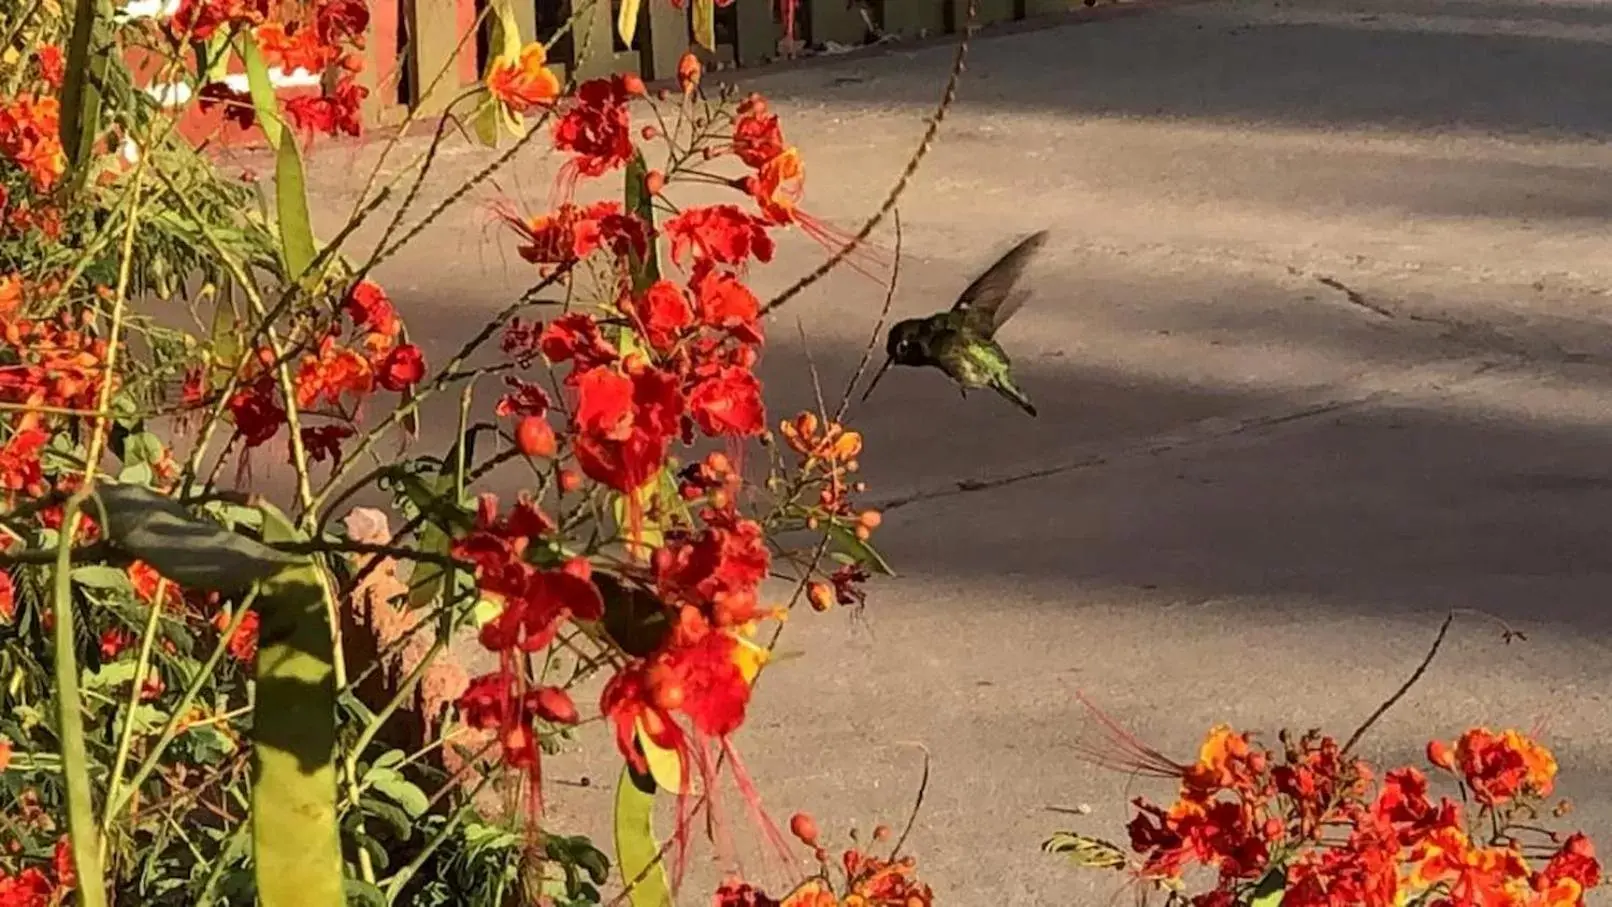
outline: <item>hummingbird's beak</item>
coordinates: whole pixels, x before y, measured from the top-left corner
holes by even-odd
[[[869,397],[880,380],[893,363],[893,359],[887,358],[875,375],[861,399],[865,402]]]

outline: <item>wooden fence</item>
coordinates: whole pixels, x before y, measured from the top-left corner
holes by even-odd
[[[385,128],[403,123],[411,110],[425,118],[438,113],[478,79],[487,64],[487,29],[465,38],[475,27],[485,0],[371,0],[371,22],[364,79],[370,90],[365,117],[368,126]],[[678,8],[669,0],[642,0],[634,46],[625,46],[616,31],[621,0],[592,0],[585,18],[553,44],[550,63],[563,77],[574,69],[581,78],[633,71],[650,80],[672,78],[682,54],[692,46],[691,3]],[[879,33],[905,38],[950,34],[962,28],[967,0],[797,0],[795,38],[810,45],[862,45],[870,39],[869,21]],[[716,61],[728,66],[752,66],[774,58],[784,31],[782,13],[773,0],[736,0],[715,10]],[[573,0],[514,0],[522,40],[551,40],[570,18]],[[245,133],[225,122],[217,110],[205,114],[192,104],[180,131],[224,146],[256,145],[261,139],[254,130]],[[978,24],[987,25],[1069,9],[1074,0],[976,0]],[[300,71],[288,75],[275,70],[270,74],[282,96],[318,92],[319,77]],[[147,89],[181,104],[190,94],[182,85]],[[147,59],[130,54],[135,69],[155,69]],[[231,77],[244,89],[244,75],[235,72]]]

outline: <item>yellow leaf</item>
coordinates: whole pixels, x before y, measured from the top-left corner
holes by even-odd
[[[617,30],[624,44],[631,48],[639,17],[640,0],[623,0],[617,19]]]
[[[636,735],[650,769],[650,773],[657,786],[672,793],[680,793],[682,788],[682,771],[680,755],[676,752],[659,747],[645,731],[641,719],[636,726]]]

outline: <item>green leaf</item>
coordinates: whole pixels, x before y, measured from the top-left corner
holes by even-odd
[[[628,896],[633,907],[673,907],[666,869],[660,858],[660,845],[653,832],[654,780],[636,775],[628,765],[618,781],[614,816],[617,859],[624,885],[630,886]]]
[[[387,907],[388,900],[384,892],[375,885],[355,879],[346,879],[344,883],[345,903],[349,907]]]
[[[136,485],[107,485],[98,486],[96,493],[105,515],[107,536],[115,544],[154,567],[160,574],[179,585],[202,591],[232,592],[241,590],[288,567],[305,563],[305,558],[284,553],[195,516],[174,499]]]
[[[640,0],[622,0],[617,19],[617,31],[626,47],[631,48],[639,18],[640,6]]]
[[[75,0],[72,31],[69,37],[61,98],[60,137],[72,168],[74,186],[83,186],[90,164],[95,159],[94,146],[100,130],[102,96],[100,87],[105,83],[108,56],[114,48],[95,49],[98,22],[110,19],[110,10],[102,9],[102,0]]]
[[[624,184],[624,204],[627,211],[636,216],[646,225],[650,239],[647,255],[642,261],[636,254],[629,250],[629,265],[634,293],[642,293],[660,278],[658,259],[658,245],[656,241],[653,197],[647,192],[646,179],[649,169],[641,149],[636,151],[625,169]]]
[[[259,599],[260,647],[257,659],[253,727],[252,823],[258,902],[263,907],[343,903],[343,868],[336,802],[336,694],[332,635],[324,579],[311,562],[282,569],[263,584]],[[301,540],[287,518],[269,505],[263,505],[265,539],[272,542]]]
[[[1279,907],[1284,897],[1286,888],[1286,877],[1285,868],[1281,866],[1274,866],[1263,876],[1255,887],[1248,907]]]
[[[143,462],[136,462],[122,468],[118,474],[117,481],[121,484],[140,487],[148,487],[154,479],[154,473],[150,464]]]
[[[277,150],[280,146],[284,128],[279,112],[278,100],[268,74],[268,69],[255,40],[251,34],[245,33],[242,37],[241,55],[248,79],[248,86],[258,124],[270,147]]]
[[[133,680],[138,666],[137,662],[132,658],[103,665],[98,671],[84,673],[82,688],[87,691],[110,692]]]
[[[895,577],[896,573],[886,560],[869,543],[857,538],[852,529],[836,524],[830,523],[824,528],[827,534],[838,548],[859,564],[885,576]]]
[[[708,50],[715,52],[716,48],[714,24],[714,0],[692,0],[692,29],[694,39]]]
[[[88,588],[104,590],[126,590],[132,588],[126,571],[105,565],[86,565],[73,569],[72,574],[72,581]]]
[[[363,779],[364,784],[393,801],[412,817],[417,817],[425,813],[429,806],[429,799],[425,793],[394,768],[372,768]]]
[[[242,332],[233,305],[232,294],[225,294],[216,301],[210,332],[209,385],[215,390],[221,390],[226,387],[231,377],[239,366],[244,353]]]
[[[294,280],[302,278],[317,254],[315,241],[313,237],[303,169],[299,151],[294,137],[288,135],[278,148],[276,159],[276,205],[279,230],[288,278]]]
[[[444,555],[450,553],[453,537],[452,532],[468,532],[474,528],[474,519],[464,509],[452,503],[454,481],[449,460],[444,463],[442,473],[429,483],[418,476],[401,470],[394,470],[389,477],[402,486],[407,499],[427,517],[418,534],[422,551]],[[410,571],[408,604],[412,608],[425,608],[444,592],[448,570],[438,564],[416,561]]]

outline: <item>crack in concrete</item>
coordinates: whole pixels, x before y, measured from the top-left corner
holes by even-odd
[[[964,494],[995,489],[1023,482],[1066,474],[1113,464],[1127,460],[1171,453],[1259,430],[1272,428],[1358,407],[1394,395],[1392,391],[1372,391],[1349,397],[1333,398],[1310,405],[1261,416],[1235,420],[1212,418],[1199,421],[1184,430],[1156,434],[1112,451],[1088,454],[1064,463],[985,478],[957,480],[951,487],[921,491],[872,502],[872,507],[886,512],[917,503]]]

